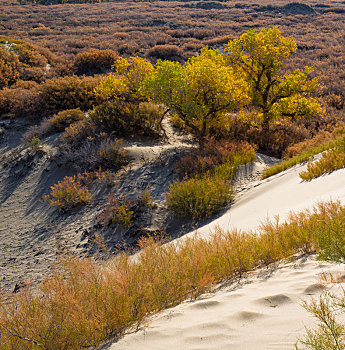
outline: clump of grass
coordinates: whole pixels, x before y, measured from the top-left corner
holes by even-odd
[[[322,154],[320,159],[314,162],[310,161],[307,166],[307,170],[303,171],[298,175],[305,181],[309,181],[322,175],[344,167],[345,165],[345,137],[339,139],[333,143],[334,148]]]
[[[345,220],[345,207],[336,201],[317,205],[314,209],[291,215],[288,221],[283,223],[266,222],[257,233],[218,230],[208,239],[203,239],[196,235],[176,243],[165,244],[161,237],[150,237],[140,240],[141,253],[133,260],[128,252],[119,253],[116,257],[107,261],[97,263],[90,259],[71,257],[64,257],[51,276],[40,285],[38,291],[33,292],[27,289],[9,296],[8,302],[1,302],[0,309],[1,344],[6,349],[38,350],[43,349],[76,350],[99,345],[105,339],[121,336],[131,327],[140,325],[146,316],[177,304],[187,299],[194,299],[211,288],[213,284],[239,277],[248,271],[291,256],[296,253],[324,252],[328,257],[324,242],[331,246],[336,254],[339,240],[344,241],[342,234]],[[342,262],[344,258],[341,254],[337,256]]]
[[[168,208],[178,216],[196,219],[208,217],[218,212],[222,208],[231,200],[232,194],[229,181],[224,179],[207,174],[201,178],[194,178],[172,184],[165,198]]]
[[[339,125],[332,133],[326,132],[322,132],[311,139],[297,144],[290,147],[286,150],[283,161],[268,168],[264,170],[261,178],[264,179],[279,173],[297,164],[303,163],[307,161],[312,157],[320,153],[330,149],[334,147],[336,140],[341,140],[345,132],[343,125]]]
[[[52,186],[51,189],[50,194],[43,197],[51,206],[57,206],[60,210],[65,211],[74,207],[78,205],[82,205],[88,203],[91,199],[91,195],[87,187],[81,184],[80,180],[75,177],[70,177],[66,176],[63,180]]]
[[[230,181],[235,172],[241,164],[247,163],[255,158],[255,149],[247,143],[221,145],[210,142],[205,149],[193,156],[189,155],[183,158],[178,166],[177,170],[180,175],[185,174],[185,180],[173,183],[165,197],[167,206],[176,216],[195,219],[206,218],[218,212],[230,202],[232,197],[233,192],[230,185]]]

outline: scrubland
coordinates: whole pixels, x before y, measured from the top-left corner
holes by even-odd
[[[46,157],[50,162],[45,171],[54,163],[60,168],[57,182],[42,191],[40,206],[46,205],[55,217],[70,217],[101,199],[102,207],[94,216],[96,230],[92,240],[102,254],[86,251],[93,258],[79,258],[72,253],[64,254],[41,284],[24,283],[18,293],[3,294],[0,311],[1,345],[7,349],[78,349],[97,346],[107,339],[120,337],[128,330],[139,326],[147,316],[188,299],[195,299],[217,283],[239,278],[249,271],[295,255],[317,252],[322,259],[343,261],[345,256],[343,233],[344,207],[336,202],[323,203],[311,210],[292,215],[286,223],[266,223],[257,232],[215,231],[209,240],[196,236],[177,243],[167,243],[172,237],[160,234],[168,228],[147,225],[163,215],[178,222],[178,231],[185,224],[199,224],[228,207],[235,195],[230,184],[238,168],[254,160],[256,150],[284,161],[264,171],[261,177],[266,178],[299,163],[311,161],[299,177],[306,181],[344,167],[344,22],[345,4],[333,1],[297,3],[262,1],[258,4],[246,2],[179,2],[171,1],[139,2],[114,2],[48,5],[20,4],[14,0],[3,0],[0,5],[1,34],[0,39],[0,118],[15,123],[24,119],[29,126],[22,135],[22,145],[13,148],[0,159],[3,177],[10,177],[5,167],[17,167],[24,158],[20,152],[27,152],[28,157]],[[142,175],[153,177],[164,171],[169,171],[166,183],[151,193],[150,180],[137,189],[130,179]],[[155,159],[131,161],[130,152],[139,145],[153,151],[157,146],[160,152]],[[171,131],[192,137],[191,147],[184,147],[181,153],[173,143],[165,154]],[[123,239],[118,246],[111,245],[102,234],[109,231]],[[320,314],[319,306],[314,304],[308,308],[313,314]],[[28,175],[18,170],[16,177],[21,181]],[[317,161],[309,160],[319,152],[324,152]],[[312,333],[308,333],[310,347],[313,340]],[[140,253],[133,258],[132,254],[139,247]]]

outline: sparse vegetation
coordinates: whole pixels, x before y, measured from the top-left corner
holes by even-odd
[[[345,167],[345,137],[341,137],[341,138],[334,142],[332,148],[322,154],[320,159],[314,161],[310,161],[307,166],[307,170],[303,171],[299,175],[304,181],[309,181],[322,175],[333,171]]]
[[[288,148],[285,153],[285,157],[286,159],[279,163],[264,170],[262,175],[262,179],[267,178],[283,171],[293,166],[307,161],[315,155],[335,147],[336,143],[341,141],[343,139],[344,129],[343,125],[341,125],[334,129],[332,133],[328,132],[322,132],[318,134],[313,138],[309,140],[296,144]]]
[[[49,195],[44,196],[44,200],[46,200],[49,204],[53,206],[57,206],[61,211],[66,211],[78,205],[82,205],[87,203],[91,200],[91,196],[87,187],[81,184],[80,180],[75,177],[70,177],[66,176],[64,179],[51,187],[51,191]]]
[[[162,239],[153,237],[142,240],[140,244],[141,252],[133,262],[128,253],[122,253],[103,264],[94,262],[90,259],[80,259],[71,257],[63,258],[59,267],[55,270],[53,275],[39,287],[39,293],[34,293],[28,290],[12,295],[10,303],[6,302],[1,303],[0,321],[2,330],[2,344],[7,350],[22,349],[80,349],[86,346],[97,346],[102,340],[122,335],[130,327],[140,324],[146,316],[177,304],[188,298],[194,299],[207,290],[215,283],[239,277],[250,270],[290,256],[296,253],[308,253],[319,250],[319,239],[315,232],[341,236],[345,215],[345,208],[338,203],[321,203],[313,210],[291,215],[290,220],[285,223],[267,223],[261,227],[260,232],[254,233],[217,231],[207,240],[195,236],[182,241],[178,244],[162,244]]]
[[[249,162],[255,158],[255,151],[252,147],[245,143],[237,145],[233,144],[226,144],[222,150],[222,145],[211,142],[208,146],[208,152],[197,156],[191,161],[186,158],[182,159],[179,170],[182,176],[187,163],[189,165],[189,176],[193,176],[182,181],[173,183],[170,187],[169,191],[166,195],[166,202],[168,207],[176,216],[188,218],[199,219],[209,217],[218,212],[228,204],[232,197],[232,192],[230,184],[230,180],[240,165]],[[216,160],[214,163],[208,159]]]

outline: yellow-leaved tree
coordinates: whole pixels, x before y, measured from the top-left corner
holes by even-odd
[[[148,74],[149,75],[153,70],[153,66],[148,60],[138,57],[131,57],[127,59],[120,56],[115,62],[112,68],[115,71],[102,79],[96,90],[96,94],[104,100],[121,100],[123,101],[137,103],[145,99],[139,89],[142,82]]]
[[[233,68],[226,64],[224,55],[217,50],[210,49],[206,47],[201,50],[200,55],[190,58],[184,65],[178,62],[164,61],[158,61],[154,70],[143,82],[141,92],[149,97],[156,102],[164,104],[167,108],[178,115],[191,130],[198,139],[201,146],[202,145],[211,125],[218,122],[229,110],[239,109],[248,98],[247,85],[242,75],[237,75]]]
[[[227,64],[244,77],[249,84],[251,101],[246,112],[242,111],[242,116],[246,117],[251,121],[268,130],[271,123],[283,117],[297,119],[306,116],[322,115],[324,111],[321,105],[315,96],[322,91],[322,87],[316,78],[311,79],[312,68],[305,66],[303,70],[297,69],[288,73],[283,73],[289,56],[297,50],[295,39],[283,37],[277,26],[270,29],[263,29],[259,32],[251,30],[244,34],[240,38],[232,40],[226,45],[227,59]]]

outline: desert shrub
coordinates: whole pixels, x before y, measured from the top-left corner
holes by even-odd
[[[102,141],[99,146],[98,148],[98,152],[101,159],[100,161],[103,168],[115,168],[119,166],[119,164],[123,164],[126,156],[126,152],[123,149],[122,144],[122,140],[118,140],[112,141],[109,139],[105,139],[107,140]]]
[[[0,91],[0,114],[2,117],[17,118],[23,117],[24,118],[33,118],[38,116],[42,108],[41,101],[39,93],[37,89],[37,85],[35,82],[33,85],[27,86],[21,84],[12,88],[5,88]]]
[[[263,129],[263,128],[254,126],[246,122],[235,116],[231,116],[217,125],[215,125],[211,128],[210,133],[218,138],[226,138],[239,141],[244,140],[258,146],[258,152],[279,158],[281,158],[286,148],[296,143],[301,142],[311,137],[311,133],[302,121],[294,122],[287,120],[283,120],[276,124],[272,124],[269,131]]]
[[[51,190],[49,195],[44,196],[44,200],[48,202],[52,206],[57,206],[60,210],[65,211],[74,207],[78,205],[82,205],[87,203],[91,200],[91,196],[87,187],[81,184],[79,180],[74,177],[70,177],[66,176],[64,179],[51,187]]]
[[[218,141],[213,138],[207,138],[204,148],[195,150],[182,157],[177,164],[175,171],[181,179],[184,178],[190,178],[204,173],[213,169],[220,164],[233,161],[235,157],[243,156],[243,158],[238,162],[245,163],[251,160],[255,155],[255,147],[245,142],[233,142],[223,139]]]
[[[291,256],[297,253],[313,253],[316,240],[313,232],[326,230],[331,223],[333,228],[332,233],[342,234],[344,225],[338,225],[345,221],[345,207],[337,203],[324,203],[313,209],[297,214],[291,214],[289,220],[283,223],[271,222],[266,223],[255,233],[233,231],[225,232],[219,229],[206,239],[196,235],[180,241],[178,244],[168,244],[159,236],[142,239],[140,243],[141,252],[133,259],[130,252],[123,252],[106,262],[96,262],[91,259],[71,257],[63,257],[58,266],[49,277],[38,287],[38,291],[23,290],[16,294],[6,296],[12,302],[1,302],[0,307],[0,322],[2,326],[1,338],[3,347],[9,350],[29,350],[36,348],[69,350],[96,346],[106,339],[123,335],[130,327],[139,326],[148,315],[173,306],[187,299],[194,299],[212,287],[215,283],[232,280],[251,270]],[[38,345],[25,339],[34,340]]]
[[[283,155],[283,159],[291,158],[299,154],[321,144],[326,144],[344,135],[345,133],[345,126],[343,123],[339,123],[330,131],[324,130],[320,130],[313,138],[300,142],[288,147],[285,151]]]
[[[52,114],[63,110],[79,108],[84,111],[92,108],[97,101],[94,90],[100,80],[100,78],[87,77],[81,78],[74,76],[67,76],[69,77],[54,78],[47,81],[43,84],[39,86],[39,92],[45,114]]]
[[[33,134],[36,133],[41,136],[46,136],[55,133],[63,131],[72,124],[85,119],[85,114],[79,109],[72,109],[68,110],[62,111],[52,117],[48,119],[43,121],[39,126],[35,128],[29,133]]]
[[[246,143],[236,145],[224,142],[213,148],[210,142],[208,153],[211,155],[211,160],[206,156],[197,156],[194,161],[193,158],[183,158],[179,167],[180,175],[186,172],[187,177],[194,173],[194,178],[190,178],[182,181],[173,183],[170,187],[169,191],[166,195],[166,203],[169,209],[177,216],[187,218],[199,219],[209,217],[218,212],[229,203],[232,197],[232,190],[230,184],[230,180],[240,165],[249,162],[255,158],[255,149]],[[190,164],[191,172],[184,170]],[[217,163],[212,165],[212,158]]]
[[[81,75],[85,74],[86,75],[91,75],[104,73],[110,70],[118,56],[116,52],[111,50],[90,50],[92,51],[83,52],[76,55],[75,60],[73,66],[73,70],[74,68],[76,74]]]
[[[90,119],[96,126],[104,130],[113,132],[118,135],[135,135],[140,134],[148,136],[158,136],[161,129],[161,123],[164,110],[156,104],[149,102],[143,102],[139,104],[131,103],[119,100],[112,102],[108,101],[96,107],[95,110],[90,113]]]
[[[70,77],[54,78],[48,80],[40,85],[31,83],[27,84],[21,83],[16,85],[12,88],[6,88],[0,91],[0,114],[4,116],[16,118],[19,117],[25,117],[38,120],[48,117],[60,111],[71,109],[79,108],[84,111],[89,109],[99,101],[94,94],[94,89],[99,82],[99,78],[88,77],[82,78],[74,76]]]
[[[307,166],[307,170],[303,171],[299,175],[303,180],[308,181],[318,177],[324,174],[329,173],[335,170],[343,168],[345,165],[345,137],[341,137],[332,144],[332,148],[326,151],[322,154],[321,158],[316,161],[310,161]]]
[[[132,224],[132,220],[134,212],[132,209],[134,203],[128,200],[123,200],[121,201],[112,194],[110,194],[103,210],[98,220],[101,224],[105,226],[109,224],[109,222],[117,223],[125,227],[130,227]]]
[[[197,219],[209,217],[218,212],[229,203],[232,197],[232,193],[229,182],[228,180],[221,178],[215,178],[209,175],[198,178],[194,178],[184,181],[172,184],[165,198],[168,209],[172,211],[177,217]]]
[[[341,320],[344,314],[345,298],[345,290],[343,290],[339,296],[332,293],[323,293],[318,300],[313,299],[310,303],[304,302],[303,306],[318,322],[316,328],[306,328],[306,336],[298,341],[296,345],[296,350],[316,350],[320,349],[327,350],[345,350],[345,339],[344,335],[345,331],[345,327]]]
[[[10,52],[0,46],[0,89],[7,86],[11,85],[16,82],[20,75],[19,67],[20,63],[18,57],[12,52]]]
[[[170,60],[178,59],[181,57],[182,53],[181,49],[178,46],[174,45],[170,45],[166,44],[167,45],[157,45],[152,48],[148,50],[147,55],[148,57],[157,59]]]
[[[85,140],[91,138],[95,135],[96,131],[96,126],[87,119],[83,119],[79,121],[72,124],[66,128],[64,132],[61,136],[61,140],[67,144],[72,148],[76,148],[81,146]]]

